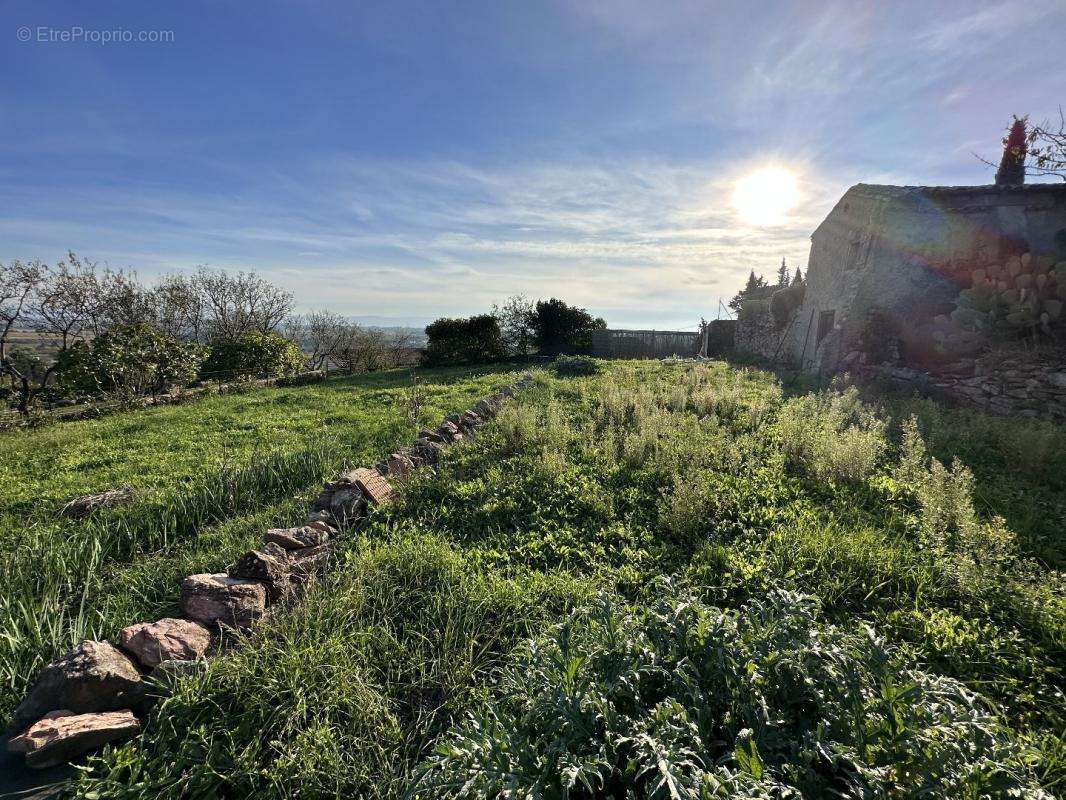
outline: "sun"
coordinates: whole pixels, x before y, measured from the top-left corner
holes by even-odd
[[[735,184],[733,195],[733,205],[744,222],[750,225],[761,227],[769,227],[782,224],[787,217],[788,213],[799,201],[799,193],[796,176],[787,169],[779,167],[765,167],[742,177]]]

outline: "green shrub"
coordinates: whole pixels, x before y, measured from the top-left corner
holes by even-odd
[[[203,348],[194,343],[182,342],[161,332],[146,322],[112,329],[88,342],[78,342],[60,355],[57,380],[62,388],[75,393],[93,395],[120,393],[131,398],[157,394],[194,381],[203,358]]]
[[[273,332],[249,332],[235,339],[214,341],[211,345],[209,354],[201,367],[201,377],[210,380],[236,380],[250,378],[268,378],[294,375],[303,368],[303,358],[296,343]]]
[[[850,387],[842,392],[829,391],[792,398],[783,404],[779,417],[779,426],[783,449],[790,463],[819,480],[861,481],[872,473],[886,447],[885,424],[860,400],[856,387]]]
[[[424,766],[414,793],[445,798],[546,797],[706,798],[713,797],[933,797],[1040,796],[1016,745],[987,709],[959,683],[916,670],[874,636],[856,636],[820,621],[816,600],[777,590],[731,614],[669,589],[649,608],[627,609],[608,596],[527,645],[501,678],[496,698],[442,740]]]
[[[552,367],[556,374],[561,377],[587,376],[597,374],[603,370],[599,360],[585,356],[560,356],[553,362]]]
[[[480,315],[461,319],[441,318],[426,327],[427,345],[422,362],[428,366],[467,365],[499,361],[505,357],[506,349],[497,318],[490,315]]]

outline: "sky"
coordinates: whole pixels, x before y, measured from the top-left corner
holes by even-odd
[[[810,234],[847,187],[857,183],[989,184],[994,172],[973,154],[998,162],[1001,138],[1013,114],[1055,119],[1066,100],[1066,2],[721,2],[494,0],[475,2],[71,2],[0,0],[0,260],[60,260],[68,250],[113,268],[133,269],[144,279],[201,265],[255,271],[293,292],[299,309],[325,308],[378,324],[423,324],[437,317],[483,313],[513,294],[562,298],[605,318],[612,327],[694,329],[701,317],[714,318],[753,268],[769,276],[781,261],[805,268]],[[755,221],[734,204],[737,183],[769,169],[794,177],[795,204],[771,222]]]

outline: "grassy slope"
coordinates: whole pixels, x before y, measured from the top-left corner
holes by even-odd
[[[110,635],[122,625],[172,610],[180,578],[191,572],[219,569],[260,538],[263,528],[301,519],[316,484],[344,463],[373,463],[416,432],[409,401],[410,372],[396,371],[295,388],[272,388],[208,398],[202,401],[0,435],[4,456],[0,464],[0,615],[0,723],[6,717],[41,664],[86,636]],[[435,420],[503,381],[498,370],[428,370],[420,373],[423,422]],[[59,519],[56,512],[68,499],[125,484],[141,489],[137,501],[125,509],[100,512],[84,522]]]
[[[656,598],[664,575],[722,608],[736,608],[782,586],[819,597],[826,620],[854,629],[870,623],[914,664],[964,682],[990,705],[1030,751],[1024,758],[1048,790],[1062,790],[1066,764],[1061,736],[1065,608],[1060,577],[1050,571],[1063,542],[1036,514],[1017,514],[1016,498],[1044,504],[1047,514],[1062,514],[1062,500],[1051,491],[1061,477],[1066,440],[1063,429],[940,409],[924,401],[893,400],[881,413],[892,422],[884,434],[869,415],[865,434],[845,415],[840,430],[827,428],[830,412],[783,398],[772,376],[762,372],[620,363],[605,377],[545,381],[474,443],[451,450],[438,475],[421,477],[405,492],[405,502],[379,516],[364,536],[351,541],[344,563],[301,604],[235,654],[214,662],[205,676],[182,681],[139,740],[105,754],[74,791],[133,797],[209,796],[227,786],[235,796],[399,796],[409,787],[416,767],[468,711],[480,710],[516,645],[604,588],[641,607]],[[973,494],[986,534],[992,513],[1023,522],[1016,545],[993,552],[981,541],[939,547],[924,530],[934,513],[921,491],[932,473],[905,480],[898,471],[897,422],[916,412],[935,457],[966,459],[978,474]],[[1026,463],[1004,476],[994,468],[1021,454]],[[1041,448],[1024,447],[1039,430]]]

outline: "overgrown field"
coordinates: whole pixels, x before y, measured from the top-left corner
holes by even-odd
[[[436,473],[421,474],[345,548],[333,570],[299,603],[199,675],[182,678],[136,740],[96,758],[70,790],[82,797],[798,797],[1047,797],[1066,792],[1063,681],[1066,604],[1061,575],[1066,504],[1066,430],[1039,421],[994,419],[905,398],[866,402],[851,388],[786,393],[770,373],[712,365],[622,362],[587,377],[540,376],[537,387],[509,403],[476,440],[450,449]]]
[[[210,397],[190,403],[0,434],[0,728],[43,663],[87,637],[111,636],[123,625],[174,613],[180,580],[189,573],[219,570],[262,538],[263,529],[302,520],[317,484],[346,463],[370,464],[414,435],[418,429],[506,380],[498,369],[421,371],[417,385],[407,370],[360,376],[297,388],[272,388]],[[102,510],[82,521],[57,516],[68,499],[125,485],[137,489],[136,501],[122,509]]]

